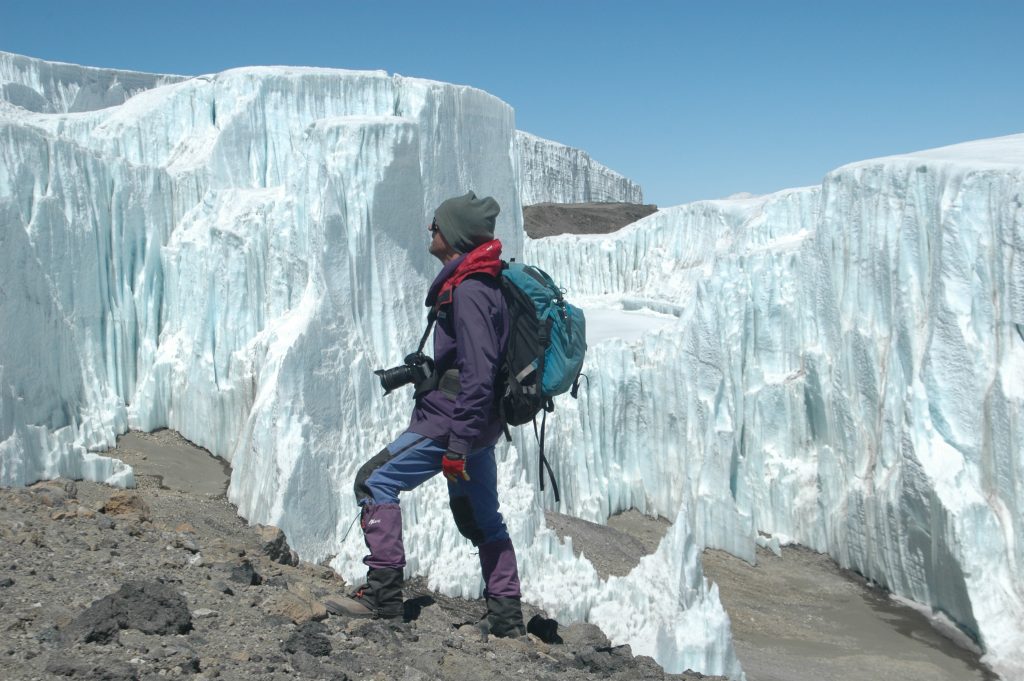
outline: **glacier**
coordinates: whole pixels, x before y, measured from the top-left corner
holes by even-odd
[[[616,202],[643,204],[643,193],[640,185],[592,159],[587,152],[522,131],[516,131],[514,139],[517,160],[519,164],[520,196],[523,205],[531,205],[544,202],[565,203]]]
[[[424,328],[423,291],[438,267],[426,251],[426,219],[440,200],[471,188],[498,198],[504,255],[539,263],[594,315],[584,386],[578,401],[560,400],[546,431],[563,494],[560,511],[598,522],[627,507],[674,519],[661,547],[628,575],[605,580],[544,524],[533,437],[522,429],[498,452],[503,510],[520,554],[524,596],[560,619],[588,619],[672,671],[691,669],[743,679],[717,589],[702,576],[700,550],[716,546],[753,562],[757,545],[800,542],[954,621],[981,644],[991,665],[1007,679],[1022,678],[1024,598],[1021,594],[1024,364],[1024,135],[844,166],[817,187],[668,208],[612,235],[525,238],[520,208],[545,190],[552,199],[602,184],[597,166],[563,164],[524,152],[510,106],[477,89],[376,72],[258,66],[184,79],[93,70],[0,54],[0,215],[0,485],[66,475],[131,486],[131,469],[101,454],[124,429],[170,427],[232,463],[229,497],[249,521],[279,525],[304,559],[326,559],[349,580],[361,578],[361,545],[350,488],[357,467],[405,427],[409,404],[397,395],[384,399],[371,371],[400,361]],[[403,500],[410,574],[421,574],[445,594],[478,597],[482,589],[476,559],[447,516],[444,486],[436,479]],[[616,199],[639,198],[621,184]]]
[[[57,62],[51,62],[0,51],[0,100],[11,103],[25,110],[42,113],[82,112],[119,105],[139,92],[166,84],[185,80],[183,76],[157,74],[111,69],[104,69]]]
[[[983,660],[1006,679],[1024,679],[1024,551],[1024,388],[1024,134],[851,164],[829,173],[821,186],[784,191],[764,197],[700,202],[666,209],[610,236],[560,236],[526,244],[527,259],[558,275],[566,289],[627,310],[649,309],[677,315],[677,321],[631,342],[601,343],[588,356],[589,385],[577,403],[563,402],[548,427],[548,452],[573,452],[554,463],[565,497],[562,511],[596,521],[630,507],[691,522],[698,545],[721,548],[754,563],[756,545],[796,542],[822,552],[894,592],[952,620],[986,650]]]

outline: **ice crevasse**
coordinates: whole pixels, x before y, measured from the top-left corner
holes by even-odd
[[[662,211],[612,236],[524,239],[520,209],[526,186],[555,195],[560,174],[524,176],[511,107],[480,90],[374,72],[255,67],[193,78],[92,77],[88,101],[123,104],[74,113],[74,70],[0,54],[0,74],[15,95],[0,106],[0,485],[64,475],[131,484],[131,469],[100,455],[125,428],[170,427],[232,463],[230,498],[248,520],[280,525],[305,559],[325,558],[351,580],[361,577],[361,547],[350,487],[357,467],[406,425],[408,401],[382,397],[371,370],[399,363],[423,329],[422,294],[438,266],[426,252],[425,220],[440,201],[469,187],[495,196],[504,208],[497,227],[508,257],[524,257],[553,272],[572,295],[600,303],[672,313],[671,324],[639,338],[594,343],[580,401],[562,400],[547,429],[568,513],[596,521],[630,506],[675,519],[670,535],[630,575],[605,582],[543,523],[532,434],[500,449],[502,507],[519,550],[525,597],[562,618],[587,618],[672,671],[688,668],[742,678],[716,589],[701,576],[700,549],[716,545],[751,560],[762,532],[821,550],[908,598],[945,612],[981,641],[991,662],[1007,679],[1020,678],[1022,520],[1020,409],[1024,400],[1024,220],[1021,207],[1024,140],[1014,137],[848,166],[829,174],[822,186],[749,199],[695,203]],[[474,597],[482,591],[475,555],[449,519],[443,485],[435,480],[404,500],[409,574],[422,574],[444,592]]]

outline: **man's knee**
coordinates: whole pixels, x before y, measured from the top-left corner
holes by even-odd
[[[478,524],[469,498],[465,496],[458,496],[450,498],[450,507],[457,527],[460,533],[472,542],[474,546],[478,546],[483,543],[485,536],[484,532]]]
[[[357,473],[354,484],[354,493],[357,503],[362,504],[368,501],[373,501],[373,493],[368,485],[368,481],[374,472],[393,458],[392,454],[386,447],[363,464]]]

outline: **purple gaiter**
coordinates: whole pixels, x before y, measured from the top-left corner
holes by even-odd
[[[404,545],[402,539],[402,519],[400,506],[396,504],[367,504],[362,507],[361,524],[366,545],[370,552],[362,561],[371,569],[389,568],[402,570],[405,565]]]
[[[502,539],[485,544],[479,547],[479,557],[485,584],[485,596],[503,598],[519,598],[521,595],[515,551],[511,539]]]

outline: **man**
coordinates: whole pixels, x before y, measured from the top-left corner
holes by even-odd
[[[416,385],[414,410],[408,430],[360,468],[355,481],[355,495],[361,507],[361,525],[369,552],[363,562],[369,567],[366,584],[335,606],[352,616],[393,618],[403,614],[401,586],[405,562],[399,492],[411,490],[441,471],[447,479],[451,511],[459,531],[477,547],[484,580],[490,633],[497,636],[519,636],[524,634],[515,551],[498,508],[495,444],[503,431],[495,397],[495,379],[508,342],[509,324],[507,307],[499,285],[501,243],[494,239],[495,221],[500,209],[493,197],[478,199],[473,192],[446,200],[437,209],[431,224],[429,252],[444,265],[427,292],[426,305],[435,312],[433,380]]]

